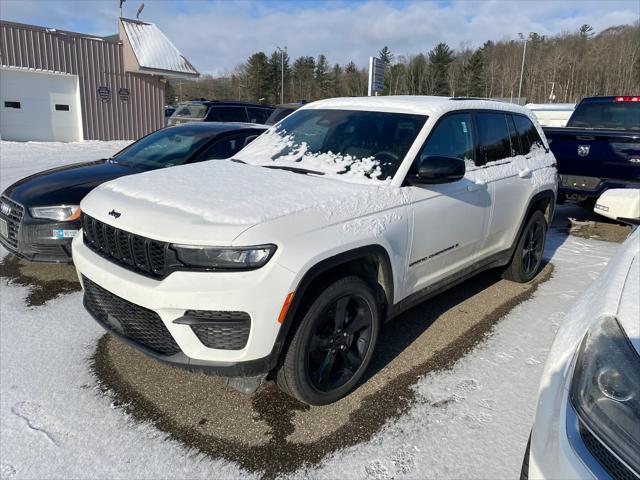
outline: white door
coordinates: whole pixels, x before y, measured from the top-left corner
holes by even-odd
[[[79,141],[83,140],[78,77],[74,75],[7,67],[1,67],[0,72],[0,135],[3,140],[26,141]]]
[[[464,178],[455,182],[433,185],[418,185],[404,187],[409,203],[409,208],[413,213],[411,236],[411,246],[406,278],[406,294],[412,294],[465,268],[484,255],[486,238],[492,205],[492,194],[490,186],[482,182],[480,171],[469,168]],[[445,116],[437,123],[428,138],[413,168],[415,174],[419,165],[431,155],[438,155],[464,159],[469,167],[473,167],[475,148],[471,115],[467,113],[458,113]]]

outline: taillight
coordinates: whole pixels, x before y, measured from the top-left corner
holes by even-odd
[[[619,96],[615,98],[616,103],[617,102],[636,102],[640,101],[640,97],[636,96]]]

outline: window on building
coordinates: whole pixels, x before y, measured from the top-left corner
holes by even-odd
[[[21,107],[21,103],[17,101],[5,101],[4,103],[4,107],[7,108],[11,108],[20,109]]]
[[[69,105],[63,104],[55,104],[55,110],[58,111],[69,111],[70,109]]]

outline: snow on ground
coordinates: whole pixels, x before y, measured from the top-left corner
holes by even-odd
[[[517,478],[534,413],[539,377],[556,329],[572,303],[602,269],[619,245],[551,233],[545,254],[555,265],[553,278],[540,286],[534,296],[511,311],[497,326],[493,335],[448,371],[431,374],[417,382],[418,400],[410,411],[387,426],[370,441],[336,453],[317,466],[295,473],[293,477],[336,478]],[[205,458],[184,448],[151,425],[136,423],[101,393],[89,371],[89,360],[102,331],[81,307],[81,294],[77,293],[55,299],[40,307],[24,307],[26,288],[10,285],[2,278],[0,288],[0,478],[211,478],[251,476],[235,465],[220,459]],[[110,156],[127,142],[86,142],[78,144],[1,143],[0,169],[3,189],[23,175],[56,165]]]
[[[88,141],[68,143],[58,142],[20,142],[0,141],[0,192],[11,184],[27,175],[58,166],[110,157],[131,143],[130,141]]]

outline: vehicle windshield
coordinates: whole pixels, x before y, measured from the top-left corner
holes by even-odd
[[[387,181],[393,177],[427,119],[424,115],[364,111],[310,109],[297,111],[286,118],[275,128],[266,132],[235,156],[239,160],[255,165],[293,167],[300,171],[307,170],[345,179]]]
[[[139,140],[115,156],[112,161],[118,164],[148,170],[184,164],[196,152],[213,137],[212,131],[191,129],[177,127],[175,128],[165,128],[157,131]]]
[[[175,111],[172,115],[172,117],[189,118],[198,119],[202,119],[206,116],[209,106],[199,103],[187,103],[185,104],[179,104]]]
[[[624,130],[640,130],[640,102],[621,102],[608,100],[606,101],[596,101],[587,103],[580,105],[571,118],[569,124],[572,127],[609,129]]]

